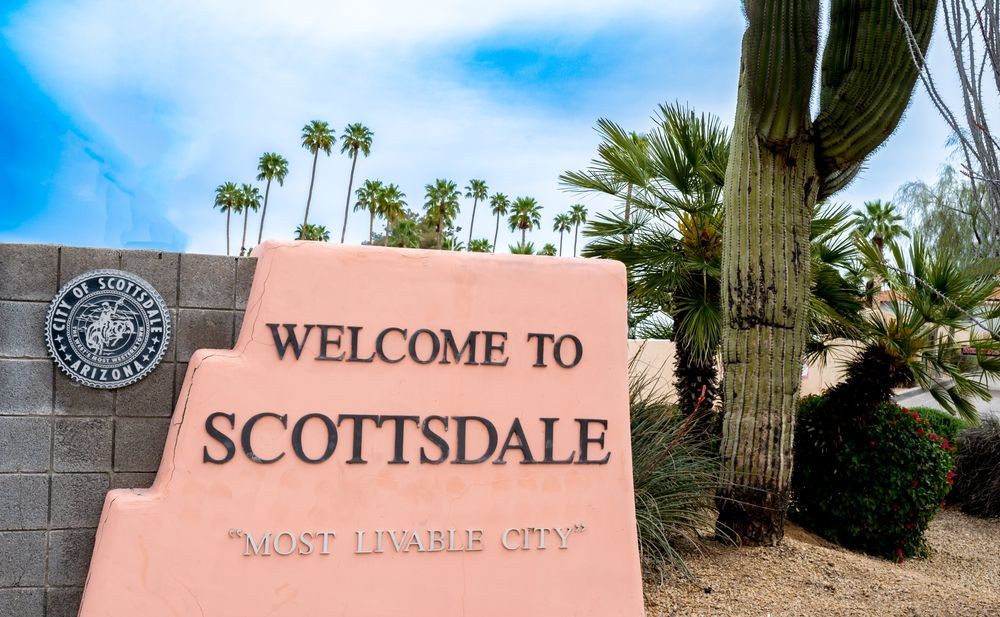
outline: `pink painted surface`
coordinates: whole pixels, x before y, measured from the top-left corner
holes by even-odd
[[[611,262],[334,246],[317,243],[267,242],[254,251],[259,259],[242,330],[234,350],[199,350],[191,360],[154,486],[147,490],[112,490],[106,499],[80,613],[81,617],[373,617],[472,616],[485,617],[642,616],[643,606],[635,531],[627,409],[625,284],[622,266]],[[509,451],[506,465],[417,464],[422,439],[416,426],[407,425],[406,465],[392,465],[392,425],[366,429],[365,465],[348,465],[352,433],[345,422],[335,454],[323,464],[306,464],[293,455],[289,435],[296,419],[315,411],[335,417],[343,413],[486,416],[498,426],[501,443],[513,417],[520,417],[538,459],[544,417],[557,417],[555,457],[579,446],[574,418],[607,418],[605,452],[612,453],[607,465],[522,465],[520,451]],[[317,341],[310,339],[300,360],[278,360],[268,322],[361,325],[366,333],[387,327],[452,329],[457,335],[474,330],[508,331],[505,367],[334,362],[314,361]],[[482,551],[355,554],[355,530],[483,528]],[[217,411],[237,414],[237,429],[252,414],[268,411],[289,416],[286,430],[274,419],[261,420],[253,434],[253,448],[263,456],[286,455],[274,464],[256,464],[242,454],[238,433],[218,423],[236,441],[236,456],[225,465],[203,463],[203,448],[220,457],[225,449],[206,435],[205,418]],[[231,528],[260,532],[335,530],[328,555],[244,556],[244,541],[227,533]],[[573,333],[585,344],[581,364],[571,369],[534,367],[535,343],[527,341],[527,332]],[[586,530],[571,533],[564,551],[550,534],[546,550],[505,550],[499,537],[507,527],[571,527],[582,522]],[[304,440],[307,452],[321,453],[324,443],[311,429]],[[454,448],[454,434],[443,433]]]

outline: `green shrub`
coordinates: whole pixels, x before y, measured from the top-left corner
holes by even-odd
[[[666,561],[687,573],[685,563],[674,545],[680,540],[697,542],[699,530],[710,526],[719,469],[719,457],[705,442],[690,419],[681,416],[675,404],[665,397],[653,394],[647,379],[633,376],[630,387],[631,424],[634,486],[638,536],[644,567],[655,568]]]
[[[793,481],[795,500],[792,514],[797,521],[822,536],[842,545],[876,555],[899,560],[925,554],[924,531],[948,492],[953,478],[952,459],[942,438],[920,414],[891,403],[882,403],[855,423],[830,423],[836,412],[824,397],[808,397],[801,405],[795,445],[796,466]]]
[[[955,456],[956,474],[952,502],[958,504],[962,511],[973,515],[987,517],[1000,517],[1000,421],[994,418],[983,420],[980,425],[967,428],[959,434],[957,452]]]
[[[971,425],[968,422],[958,417],[936,408],[918,406],[909,408],[910,411],[918,413],[928,424],[932,432],[947,440],[946,447],[953,455],[955,452],[955,445],[959,432]]]

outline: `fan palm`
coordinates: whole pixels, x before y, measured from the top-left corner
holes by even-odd
[[[283,186],[283,182],[288,172],[288,161],[278,153],[266,152],[259,158],[257,181],[266,181],[263,205],[262,216],[260,221],[258,237],[258,245],[262,240],[262,235],[266,214],[268,202],[270,185],[272,181],[277,181],[279,186]]]
[[[904,220],[903,216],[897,213],[895,206],[890,202],[883,202],[879,200],[864,202],[864,211],[856,213],[855,217],[857,232],[863,236],[870,239],[881,253],[885,246],[894,244],[897,237],[910,237],[909,232],[899,223]]]
[[[586,222],[588,213],[586,208],[580,204],[571,205],[570,212],[569,212],[574,229],[573,257],[577,257],[577,243],[580,225]]]
[[[227,257],[230,253],[230,238],[231,216],[234,211],[239,213],[239,189],[235,183],[231,182],[227,182],[217,186],[215,190],[215,197],[214,206],[226,213],[226,251]]]
[[[562,256],[563,238],[563,234],[573,228],[573,221],[570,214],[566,213],[557,214],[554,220],[553,231],[558,232],[559,234],[558,256]]]
[[[352,162],[346,201],[345,202],[345,211],[340,242],[345,243],[346,229],[350,206],[351,193],[356,165],[359,153],[369,157],[373,134],[371,130],[359,123],[354,123],[346,126],[341,137],[342,142],[341,153],[347,154],[352,158]]]
[[[240,252],[240,256],[246,255],[246,239],[248,216],[250,211],[256,212],[261,206],[261,196],[258,188],[246,183],[242,184],[239,192],[240,208],[244,216],[244,221]]]
[[[374,228],[374,220],[376,216],[381,215],[383,208],[384,187],[380,181],[376,180],[366,180],[356,192],[356,201],[354,211],[365,210],[369,213],[370,218],[369,233],[369,244],[372,244]]]
[[[465,189],[465,198],[473,198],[473,207],[469,230],[468,244],[471,245],[475,217],[477,205],[479,200],[485,200],[488,195],[488,188],[485,180],[471,179]]]
[[[557,252],[557,249],[555,245],[550,243],[546,243],[539,252],[538,255],[551,256],[556,256]]]
[[[491,211],[496,217],[496,224],[494,240],[492,246],[492,251],[495,252],[498,238],[501,218],[507,215],[510,204],[509,198],[505,194],[497,192],[490,199]]]
[[[381,210],[380,214],[386,221],[389,228],[393,227],[405,214],[405,209],[407,204],[405,200],[405,195],[396,184],[391,183],[382,188],[381,203]],[[385,237],[385,246],[388,246],[388,232]]]
[[[329,127],[328,123],[316,120],[312,120],[303,127],[301,138],[302,146],[314,155],[306,209],[303,222],[303,226],[307,225],[314,184],[318,155],[321,150],[329,156],[335,141],[334,131]]]
[[[329,242],[330,234],[325,226],[305,223],[299,225],[296,229],[296,240]]]
[[[534,255],[535,251],[533,243],[529,242],[525,243],[523,242],[516,245],[509,245],[509,250],[511,254],[518,255]]]
[[[471,252],[487,253],[491,251],[491,246],[487,238],[482,238],[478,239],[475,239],[470,242],[467,249]]]
[[[459,208],[459,195],[456,184],[452,181],[444,179],[436,179],[434,183],[425,185],[425,202],[424,207],[435,224],[435,231],[437,238],[437,247],[440,251],[443,247],[444,230],[458,214]]]
[[[511,231],[517,230],[521,230],[521,246],[526,246],[526,235],[527,231],[541,227],[541,208],[534,198],[526,197],[518,197],[513,203],[508,221],[508,226]]]
[[[420,223],[414,219],[409,217],[400,218],[400,219],[391,225],[388,236],[392,236],[391,246],[405,248],[420,248],[421,236]]]

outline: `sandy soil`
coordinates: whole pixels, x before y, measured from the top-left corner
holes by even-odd
[[[646,583],[647,617],[813,616],[1000,617],[1000,520],[987,520],[966,516],[953,509],[939,513],[927,532],[932,555],[925,559],[907,561],[902,565],[842,549],[789,523],[782,546],[770,548],[733,548],[710,542],[700,551],[688,554],[688,565],[703,587],[677,576]]]

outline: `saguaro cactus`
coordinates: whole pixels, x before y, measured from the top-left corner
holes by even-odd
[[[810,107],[818,44],[819,0],[744,0],[748,25],[744,36],[735,126],[725,184],[725,230],[722,279],[724,387],[723,469],[719,497],[719,527],[751,544],[775,544],[782,538],[792,470],[792,442],[806,332],[810,277],[809,220],[816,202],[840,190],[858,173],[865,158],[894,130],[908,104],[917,76],[903,27],[893,10],[893,0],[831,0],[828,38],[822,60],[818,116],[812,118]],[[922,49],[927,49],[937,0],[903,0],[900,5]]]

